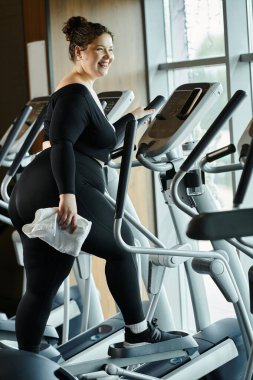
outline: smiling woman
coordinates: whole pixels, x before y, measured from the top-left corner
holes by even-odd
[[[16,330],[19,348],[34,352],[39,352],[41,339],[54,297],[61,283],[71,270],[74,258],[71,254],[62,253],[40,239],[31,239],[23,232],[23,226],[32,222],[37,209],[52,208],[58,215],[58,225],[70,234],[75,234],[78,214],[92,222],[90,233],[82,245],[82,250],[106,260],[105,272],[108,286],[116,303],[120,309],[126,323],[125,344],[155,343],[177,337],[159,330],[155,325],[147,323],[143,312],[138,279],[134,258],[117,245],[113,232],[114,208],[104,195],[105,189],[103,166],[107,161],[110,153],[118,143],[122,141],[128,121],[141,118],[154,112],[140,107],[122,117],[112,125],[108,121],[93,89],[94,82],[106,75],[113,60],[113,37],[111,32],[101,24],[89,22],[84,17],[70,17],[62,29],[69,43],[69,53],[74,67],[59,83],[49,102],[44,122],[45,128],[44,139],[46,147],[23,171],[11,195],[9,211],[13,224],[20,233],[23,247],[24,260],[27,276],[27,290],[18,307],[16,319]],[[134,239],[128,224],[124,221],[122,227],[122,236],[129,245],[134,245]]]
[[[63,32],[66,36],[66,40],[69,41],[69,52],[71,60],[75,63],[79,62],[81,64],[76,66],[77,72],[81,77],[86,73],[86,77],[90,75],[91,79],[95,79],[100,76],[106,75],[110,65],[114,59],[113,50],[113,35],[108,29],[100,24],[87,21],[84,17],[73,17],[68,20],[63,29]]]

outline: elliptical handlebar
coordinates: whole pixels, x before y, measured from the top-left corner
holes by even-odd
[[[23,158],[28,151],[32,145],[40,130],[42,126],[47,107],[45,106],[40,113],[38,117],[32,127],[29,134],[26,139],[20,150],[17,154],[12,164],[7,172],[8,176],[13,177],[16,173],[21,163]]]
[[[237,207],[242,203],[246,193],[252,174],[253,162],[253,139],[252,139],[249,147],[247,156],[243,170],[240,179],[233,201],[234,207]]]
[[[183,163],[180,168],[182,171],[187,172],[192,167],[206,147],[207,147],[209,143],[214,137],[227,120],[229,119],[237,107],[246,96],[246,92],[242,90],[238,90],[231,98],[217,117],[211,125],[207,131]]]
[[[30,131],[21,148],[17,154],[11,165],[6,173],[6,174],[1,184],[1,185],[0,189],[3,200],[8,203],[10,198],[8,192],[8,187],[11,180],[14,177],[18,170],[21,164],[23,159],[35,140],[37,136],[40,131],[43,124],[44,118],[47,108],[47,106],[44,106],[38,117],[34,123],[33,124]]]
[[[137,159],[142,165],[143,166],[150,170],[158,172],[166,172],[167,170],[171,170],[173,166],[171,162],[165,162],[161,161],[151,162],[150,158],[146,158],[144,154],[142,153],[140,153],[140,149],[139,149],[136,156]]]
[[[234,144],[230,144],[228,145],[220,148],[214,151],[207,153],[206,156],[201,159],[199,163],[199,166],[202,171],[206,173],[213,173],[213,174],[229,172],[234,171],[242,170],[243,167],[241,163],[233,163],[222,165],[216,166],[212,166],[208,164],[216,160],[231,154],[235,152],[236,150]]]
[[[26,105],[21,112],[20,116],[16,119],[7,137],[5,142],[2,147],[0,153],[0,165],[1,165],[5,158],[11,145],[16,138],[21,129],[24,125],[29,116],[32,111],[33,107],[30,105]]]
[[[159,110],[165,102],[165,97],[161,95],[157,95],[144,109],[146,110],[155,109],[157,109],[158,112]],[[138,119],[138,126],[142,125],[143,123],[151,117],[151,119],[153,115],[147,115],[140,119]],[[156,111],[155,114],[157,113]]]
[[[131,160],[132,154],[134,147],[135,138],[137,127],[137,120],[132,120],[128,122],[126,129],[124,143],[122,151],[121,174],[119,178],[118,189],[116,198],[115,217],[117,219],[123,218],[125,200],[128,186],[129,177],[131,166]]]

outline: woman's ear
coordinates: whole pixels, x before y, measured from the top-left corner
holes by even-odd
[[[83,50],[80,46],[76,45],[75,48],[75,56],[77,61],[80,61],[82,58],[82,53],[81,53]]]

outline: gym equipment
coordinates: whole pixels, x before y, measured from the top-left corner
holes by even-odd
[[[47,95],[43,97],[38,97],[31,100],[26,104],[21,113],[21,114],[15,121],[7,130],[3,136],[0,141],[1,150],[0,157],[0,165],[2,166],[9,167],[13,161],[27,137],[30,132],[31,127],[33,126],[35,122],[39,123],[40,121],[39,117],[43,118],[49,98]],[[26,153],[21,164],[22,166],[26,166],[28,162],[30,162],[29,158],[30,154]],[[43,126],[41,123],[38,131],[42,130]],[[23,113],[25,114],[23,117]]]
[[[201,273],[211,273],[216,282],[229,301],[233,302],[238,318],[239,324],[245,347],[244,351],[248,352],[248,345],[252,338],[251,325],[244,306],[247,302],[244,291],[244,301],[242,301],[240,292],[234,279],[234,274],[239,278],[241,274],[240,263],[237,273],[235,263],[232,271],[228,265],[226,252],[212,252],[190,251],[188,247],[183,247],[180,252],[177,246],[170,250],[163,248],[145,249],[128,246],[122,239],[120,231],[124,205],[124,192],[127,184],[134,138],[134,124],[131,129],[128,125],[129,137],[122,160],[118,196],[118,205],[116,209],[115,234],[119,243],[129,252],[136,252],[142,254],[152,253],[152,262],[157,266],[169,266],[176,265],[175,258],[179,256],[179,261],[187,262],[189,257],[193,257],[205,259],[216,259],[216,266],[210,268],[205,265],[206,261],[192,263],[194,269]],[[190,217],[193,212],[190,207],[184,182],[180,182],[180,188],[178,178],[183,179],[180,175],[182,171],[186,174],[197,158],[197,146],[202,148],[201,143],[197,144],[191,154],[191,166],[188,159],[184,161],[177,173],[175,172],[182,162],[176,162],[175,155],[171,154],[169,149],[176,148],[178,143],[182,143],[179,132],[172,138],[172,142],[165,140],[170,137],[170,131],[175,127],[177,133],[180,123],[173,123],[173,116],[178,118],[187,112],[187,107],[182,113],[172,114],[162,109],[159,117],[148,129],[139,143],[139,148],[136,155],[142,164],[152,170],[163,172],[173,171],[165,178],[161,178],[161,182],[172,182],[172,188],[173,198],[183,211],[190,209]],[[186,372],[188,378],[197,379],[211,371],[207,366],[213,359],[221,356],[225,359],[224,352],[228,354],[224,363],[228,363],[231,351],[237,357],[236,351],[242,349],[242,342],[238,335],[238,326],[232,324],[229,320],[217,321],[215,325],[204,328],[201,334],[205,335],[205,344],[212,341],[212,350],[208,350],[202,355],[179,368],[173,373],[158,375],[172,379],[185,379]],[[205,135],[206,141],[210,141],[211,131],[215,130],[224,123],[243,99],[246,94],[242,91],[238,91],[223,110]],[[220,369],[209,375],[214,379],[240,379],[242,368],[241,364],[245,361],[245,355],[243,351],[238,359],[240,364],[231,361],[231,366],[227,364],[226,368]],[[173,220],[179,233],[179,242],[182,242],[182,226],[178,221],[184,221],[173,212]],[[223,353],[219,355],[220,343],[225,341],[229,344]],[[189,126],[186,122],[183,133],[187,134],[194,125],[190,126],[186,133],[185,129]],[[170,193],[166,195],[167,204],[171,202]],[[163,152],[167,156],[167,160],[163,157],[158,161],[157,156],[162,156]],[[218,368],[221,364],[217,361],[212,369]],[[247,290],[241,280],[240,286],[242,290]],[[168,128],[169,122],[172,117],[172,128]],[[219,337],[214,335],[214,331],[221,333]],[[224,326],[227,326],[230,333],[224,331]],[[183,243],[189,244],[186,238]],[[201,336],[197,343],[201,344]],[[197,202],[190,205],[198,206]],[[195,193],[193,199],[198,198]],[[190,188],[197,187],[191,184]]]
[[[253,119],[251,119],[251,120],[248,124],[244,132],[239,140],[237,145],[237,149],[239,153],[239,161],[245,163],[246,158],[248,155],[248,150],[250,146],[253,136]]]
[[[243,251],[253,259],[253,254],[252,250],[253,246],[252,242],[243,240],[242,238],[253,236],[252,220],[253,214],[253,208],[245,208],[239,209],[239,207],[243,202],[252,174],[253,160],[253,150],[252,121],[251,121],[240,139],[238,145],[240,162],[243,156],[244,165],[238,186],[234,198],[234,209],[230,210],[211,212],[202,213],[193,217],[189,224],[187,231],[187,235],[194,239],[198,239],[207,240],[211,239],[215,240],[220,239],[237,239],[248,248],[252,248],[249,250]],[[251,380],[253,373],[253,342],[252,340],[245,373],[243,379],[246,380]],[[253,267],[251,266],[248,273],[250,297],[251,313],[253,310],[252,303],[253,305],[253,283],[252,279]]]
[[[27,104],[23,109],[18,117],[16,118],[11,126],[0,141],[0,166],[2,166],[6,157],[9,153],[9,151],[10,147],[15,139],[17,139],[18,135],[29,117],[32,111],[32,106],[31,104]],[[7,225],[12,225],[10,219],[6,216],[2,214],[0,214],[0,220]],[[0,202],[0,206],[4,209],[7,210],[8,208],[8,204],[4,201],[1,198]]]
[[[104,111],[108,119],[112,124],[120,118],[124,113],[129,106],[130,106],[134,99],[134,95],[132,91],[130,90],[126,90],[122,91],[113,91],[103,92],[98,94],[98,97],[103,105],[103,101],[105,105],[104,107]]]
[[[195,147],[191,153],[182,164],[173,179],[172,188],[172,196],[175,203],[180,209],[191,217],[195,216],[197,214],[207,210],[211,211],[212,210],[216,211],[217,208],[207,188],[203,185],[205,190],[202,194],[196,195],[192,195],[193,203],[195,205],[196,211],[184,202],[183,202],[179,192],[180,186],[187,172],[198,158],[217,132],[231,115],[231,109],[233,109],[233,103],[239,103],[244,98],[245,94],[243,91],[237,91],[205,134],[200,141]],[[233,240],[226,241],[224,240],[213,240],[212,242],[213,248],[217,251],[221,250],[226,253],[229,262],[229,266],[231,269],[241,295],[244,306],[252,324],[252,318],[250,312],[249,300],[247,296],[248,290],[248,286],[240,260],[233,246],[245,252],[245,247]],[[251,341],[250,334],[249,332],[248,338],[245,337],[246,340]],[[227,166],[231,171],[231,164]],[[236,170],[239,168],[236,165]]]

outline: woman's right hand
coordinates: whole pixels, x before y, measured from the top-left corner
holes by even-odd
[[[76,198],[74,194],[60,194],[60,198],[59,207],[57,208],[58,216],[58,223],[60,227],[60,228],[65,229],[69,227],[70,227],[70,233],[74,232],[77,226],[77,211]]]
[[[139,107],[134,110],[130,112],[132,113],[132,114],[136,120],[142,119],[142,118],[146,116],[151,115],[155,112],[155,109],[149,109],[147,110],[143,107]],[[145,125],[148,122],[144,122]]]
[[[46,140],[48,141],[43,141],[42,144],[42,150],[44,150],[51,147],[51,145],[50,141]]]

